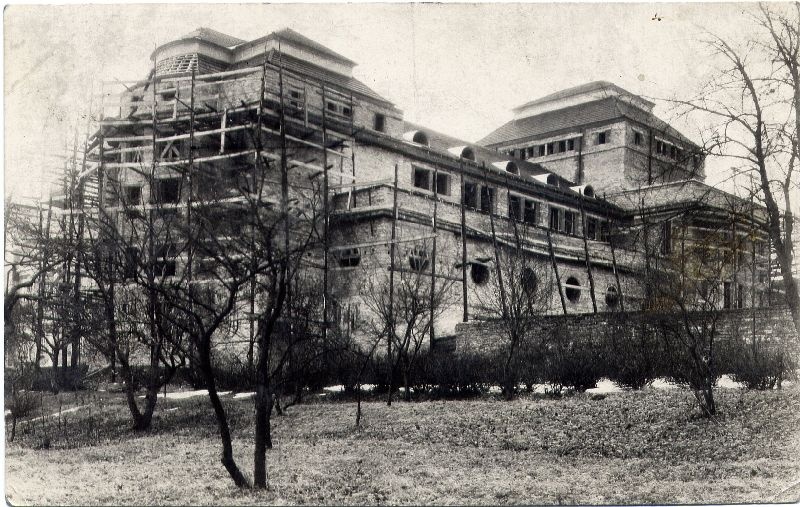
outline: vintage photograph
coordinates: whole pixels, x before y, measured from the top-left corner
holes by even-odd
[[[484,505],[797,503],[800,499],[800,145],[800,3],[164,4],[7,5],[4,10],[4,494],[10,505]]]

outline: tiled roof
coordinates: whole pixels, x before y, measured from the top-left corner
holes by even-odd
[[[357,79],[333,72],[312,64],[292,57],[284,54],[281,63],[287,71],[297,73],[312,79],[329,83],[336,87],[370,98],[388,105],[393,105],[393,104],[363,83]],[[269,62],[278,66],[278,52],[273,50],[270,54]],[[240,62],[242,66],[252,65],[252,61],[248,62]],[[261,59],[260,54],[257,58]]]
[[[197,39],[209,42],[223,47],[230,48],[244,43],[245,41],[229,35],[205,27],[201,27],[179,38],[181,39]]]
[[[246,47],[260,44],[268,40],[278,39],[292,42],[310,49],[314,51],[350,65],[355,65],[355,62],[315,41],[289,28],[285,28],[246,43],[241,47]]]
[[[482,139],[477,143],[486,146],[490,146],[513,141],[529,139],[557,133],[565,130],[576,129],[588,124],[608,122],[625,118],[647,125],[657,131],[668,134],[690,144],[694,143],[651,113],[642,110],[616,97],[610,97],[596,101],[547,112],[539,115],[509,121]]]
[[[556,92],[515,107],[514,110],[519,110],[530,106],[563,99],[571,96],[580,95],[606,89],[612,90],[622,95],[636,96],[635,95],[613,83],[606,81],[594,81],[592,82],[569,88]],[[644,100],[639,97],[640,100]]]

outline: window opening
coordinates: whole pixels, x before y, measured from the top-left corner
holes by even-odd
[[[449,196],[451,192],[450,191],[450,175],[446,173],[438,172],[436,174],[436,190],[437,194]]]
[[[489,213],[493,211],[494,207],[494,203],[495,189],[491,187],[481,186],[481,197],[480,208],[482,212]]]
[[[536,201],[528,200],[526,198],[524,205],[524,222],[527,224],[536,225],[536,219],[537,205]]]
[[[340,267],[355,267],[360,264],[361,256],[360,252],[358,248],[347,248],[349,249],[340,250],[338,254],[338,262]]]
[[[612,308],[616,308],[619,303],[619,295],[616,286],[609,286],[606,292],[605,296],[605,300],[608,307]]]
[[[412,270],[417,271],[423,271],[427,269],[430,263],[428,252],[420,245],[416,245],[412,250],[409,256],[409,265]]]
[[[489,271],[486,265],[477,263],[472,263],[471,268],[471,277],[473,282],[478,285],[484,285],[488,281],[489,277]]]
[[[430,180],[430,171],[426,169],[414,168],[414,187],[429,190],[431,189]]]
[[[374,130],[381,132],[385,132],[385,116],[382,114],[376,113],[374,119]]]
[[[521,198],[518,196],[509,193],[508,198],[508,215],[510,219],[519,221],[522,217],[521,212]]]
[[[465,182],[464,187],[464,191],[463,202],[465,206],[475,209],[478,207],[478,203],[477,184]]]
[[[568,300],[572,303],[576,303],[579,301],[581,294],[581,290],[579,282],[575,277],[569,277],[566,281],[565,287],[566,287],[565,293]]]

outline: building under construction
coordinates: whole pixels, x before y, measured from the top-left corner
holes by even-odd
[[[564,314],[637,310],[645,297],[641,280],[646,269],[655,269],[689,247],[712,244],[724,254],[724,307],[766,306],[770,297],[769,246],[762,211],[748,201],[706,186],[702,150],[651,112],[654,104],[609,82],[594,82],[549,95],[515,108],[513,119],[473,144],[404,121],[402,110],[353,77],[355,62],[287,28],[249,42],[203,28],[160,46],[150,55],[153,70],[145,79],[104,86],[98,129],[86,142],[85,154],[60,206],[101,212],[118,230],[134,236],[138,224],[149,223],[149,246],[128,247],[129,258],[151,257],[159,277],[175,277],[199,284],[212,265],[181,247],[173,225],[191,220],[193,208],[214,206],[221,236],[242,242],[255,199],[259,208],[291,207],[293,212],[314,214],[320,232],[306,266],[321,280],[324,320],[351,319],[363,309],[359,291],[365,272],[423,272],[434,283],[447,280],[458,303],[436,319],[434,336],[447,336],[458,322],[481,318],[480,293],[495,286],[499,251],[523,251],[533,261],[546,266],[550,292],[547,313]],[[256,296],[244,294],[243,323]],[[505,280],[506,284],[538,283],[528,279]]]

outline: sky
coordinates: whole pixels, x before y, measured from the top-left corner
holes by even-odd
[[[47,177],[63,164],[63,156],[74,143],[76,127],[83,135],[91,118],[92,97],[103,89],[102,81],[144,79],[153,64],[148,58],[155,47],[203,25],[248,41],[287,26],[357,62],[355,76],[404,111],[405,119],[471,142],[478,140],[511,118],[512,107],[558,90],[596,80],[608,80],[656,102],[655,112],[692,139],[699,141],[699,125],[674,117],[667,103],[658,98],[687,97],[694,93],[710,69],[702,39],[709,32],[733,39],[747,33],[751,22],[746,13],[756,4],[396,4],[184,4],[9,6],[4,10],[4,47],[5,195],[37,197],[46,191]],[[708,182],[714,184],[728,177],[730,161],[708,160]]]

